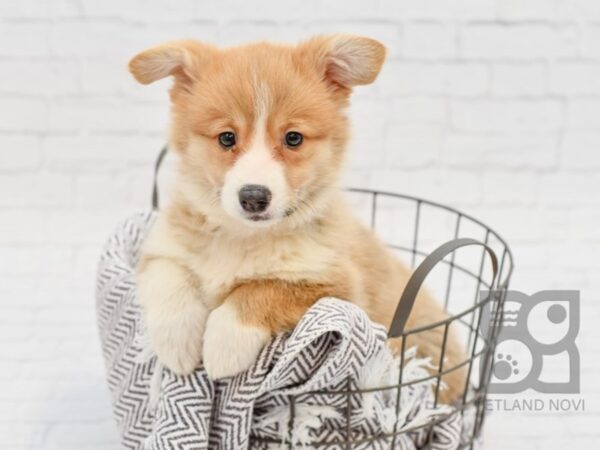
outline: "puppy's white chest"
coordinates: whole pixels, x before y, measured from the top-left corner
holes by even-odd
[[[324,273],[335,258],[334,252],[314,241],[294,238],[274,240],[263,239],[252,242],[244,242],[218,237],[208,241],[201,252],[193,257],[191,266],[201,279],[204,292],[206,296],[205,300],[210,307],[214,306],[218,296],[237,282],[262,278],[275,278],[293,280],[313,278],[315,273]]]

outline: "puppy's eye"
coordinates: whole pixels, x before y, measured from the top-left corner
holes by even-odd
[[[303,141],[303,136],[300,132],[291,131],[285,134],[285,143],[287,147],[292,148],[298,147]]]
[[[225,149],[228,150],[235,145],[236,141],[235,133],[231,132],[224,132],[218,135],[219,144]]]

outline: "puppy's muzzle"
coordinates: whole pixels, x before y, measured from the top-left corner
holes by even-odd
[[[244,211],[251,213],[260,213],[265,211],[269,205],[272,197],[271,191],[267,187],[259,185],[245,185],[240,190],[238,195],[240,204]]]

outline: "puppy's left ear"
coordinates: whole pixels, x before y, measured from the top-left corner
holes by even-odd
[[[176,81],[186,83],[193,81],[202,70],[202,65],[211,54],[215,51],[213,47],[193,40],[185,40],[166,43],[146,50],[138,54],[131,59],[128,66],[130,71],[136,80],[143,84],[148,84],[171,75],[175,77]]]
[[[386,50],[384,45],[373,39],[360,36],[341,34],[336,34],[329,36],[318,36],[299,45],[297,50],[301,58],[308,59],[311,65],[319,70],[325,80],[341,88],[349,89],[357,85],[363,85],[373,83],[380,71],[385,58]]]

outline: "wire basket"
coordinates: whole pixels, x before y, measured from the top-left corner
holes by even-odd
[[[389,448],[393,449],[399,434],[422,430],[431,436],[433,427],[455,413],[463,415],[468,410],[471,415],[472,430],[463,430],[460,449],[472,449],[481,432],[485,417],[486,398],[490,381],[495,348],[502,321],[503,306],[513,267],[513,259],[508,245],[496,232],[480,221],[451,207],[407,195],[363,189],[350,189],[349,193],[355,210],[363,212],[364,218],[391,249],[415,270],[402,295],[388,337],[402,337],[402,349],[399,360],[400,370],[397,384],[368,389],[353,389],[350,381],[347,389],[341,392],[324,390],[301,394],[290,399],[288,431],[290,435],[282,444],[288,448],[294,448],[291,435],[296,418],[295,405],[314,396],[345,396],[345,437],[341,440],[314,441],[307,444],[307,448],[328,449],[364,447],[376,442],[390,442]],[[397,416],[403,390],[410,384],[435,380],[434,406],[438,405],[441,380],[448,373],[465,368],[467,372],[467,380],[453,411],[435,420],[407,429],[358,438],[352,436],[350,424],[352,396],[387,390],[395,390]],[[436,327],[443,327],[444,335],[437,370],[426,378],[403,383],[402,376],[407,337],[430,330]],[[443,302],[448,319],[409,330],[403,329],[418,291],[427,276],[427,289],[433,289],[435,296]],[[449,327],[460,328],[467,358],[455,367],[444,368],[443,362]],[[266,446],[273,444],[281,445],[283,441],[255,436],[255,441]]]

